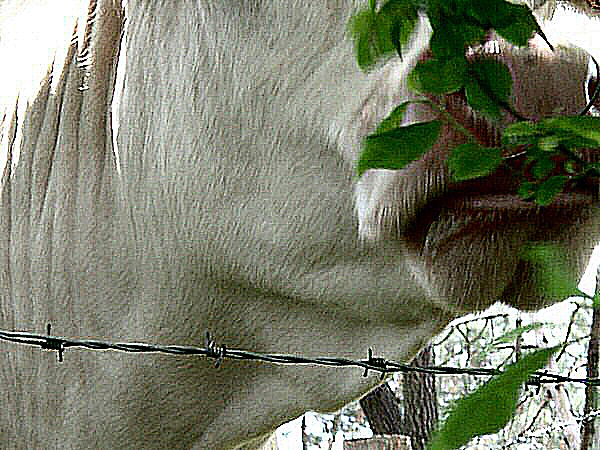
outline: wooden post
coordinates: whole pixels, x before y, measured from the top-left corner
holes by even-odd
[[[385,435],[381,436],[374,436],[373,438],[365,439],[348,440],[344,442],[344,450],[412,450],[410,438],[411,437],[398,435]]]

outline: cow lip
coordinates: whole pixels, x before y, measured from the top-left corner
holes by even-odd
[[[495,220],[504,220],[508,215],[517,220],[538,221],[548,218],[555,218],[563,214],[572,214],[597,202],[600,187],[597,180],[584,186],[576,187],[567,187],[548,204],[541,206],[530,200],[524,200],[516,194],[520,181],[510,169],[509,165],[503,165],[490,175],[461,182],[449,181],[446,173],[444,186],[438,194],[424,201],[419,209],[404,227],[403,234],[412,241],[417,240],[423,242],[431,226],[443,216],[451,215],[464,218],[473,217],[488,222]],[[488,147],[500,146],[500,132],[502,125],[490,122],[467,106],[466,101],[461,93],[445,95],[446,107],[455,120],[472,133],[477,132],[479,144]],[[600,158],[600,149],[585,149],[577,154],[584,162],[598,162]],[[504,123],[515,121],[511,118]]]
[[[487,210],[491,211],[512,210],[517,209],[523,211],[535,210],[540,211],[552,208],[563,207],[567,204],[571,205],[575,204],[586,205],[591,203],[594,198],[593,194],[581,192],[565,192],[557,195],[554,198],[549,204],[542,206],[537,205],[535,202],[522,199],[516,195],[508,194],[497,194],[477,195],[462,197],[458,203],[450,203],[449,206],[454,209],[461,208],[465,210],[469,209],[481,211]]]
[[[443,121],[442,136],[434,146],[419,158],[397,172],[383,170],[379,173],[367,174],[357,190],[357,200],[359,220],[359,232],[362,238],[369,240],[388,235],[397,237],[417,245],[428,233],[430,227],[451,216],[458,219],[480,218],[489,221],[513,216],[524,224],[544,226],[542,218],[564,222],[569,219],[563,215],[564,210],[576,215],[580,209],[597,203],[599,188],[597,180],[586,186],[570,185],[547,205],[541,206],[532,201],[525,201],[516,195],[521,182],[516,176],[518,172],[510,169],[508,164],[504,164],[494,173],[485,177],[459,182],[452,180],[446,164],[448,150],[466,141],[463,134],[448,126],[447,121]],[[494,124],[467,106],[464,96],[461,91],[441,97],[429,98],[444,107],[454,120],[473,134],[478,135],[478,143],[485,147],[500,147],[500,130],[524,114],[503,112],[501,120]],[[578,152],[578,156],[585,162],[600,162],[600,149]],[[422,106],[426,117],[435,115],[429,108]],[[507,158],[511,164],[518,162],[519,158]],[[481,51],[472,57],[477,57],[487,52]],[[420,58],[425,60],[429,56],[426,52]],[[507,65],[511,73],[513,66]]]
[[[497,229],[501,229],[508,224],[517,229],[535,229],[541,232],[540,236],[548,236],[552,232],[561,233],[564,224],[572,221],[597,201],[597,195],[587,192],[564,192],[556,195],[549,204],[541,206],[532,201],[526,201],[511,193],[499,192],[495,193],[491,192],[471,194],[450,190],[443,195],[427,203],[404,229],[402,234],[406,240],[426,254],[431,254],[433,247],[438,247],[450,243],[463,234],[480,233],[484,230],[491,234]],[[531,232],[531,236],[535,239],[537,232]],[[430,242],[430,236],[435,236],[434,240]]]

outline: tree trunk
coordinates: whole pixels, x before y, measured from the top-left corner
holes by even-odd
[[[302,436],[302,449],[304,450],[308,450],[308,436],[306,430],[306,414],[304,414],[302,418],[301,430]]]
[[[399,401],[387,384],[383,384],[362,398],[360,404],[368,420],[374,435],[395,434],[410,436],[413,450],[423,449],[438,418],[437,399],[435,391],[435,380],[433,375],[410,372],[403,375],[403,390],[404,400],[403,405],[404,415],[400,415]],[[429,345],[420,351],[410,364],[417,366],[428,366],[433,364],[433,348]]]
[[[597,308],[594,307],[591,330],[591,335],[588,348],[587,361],[587,378],[597,378],[599,374],[599,370],[598,366],[600,345],[600,314]],[[595,430],[596,417],[584,421],[582,425],[582,439],[581,450],[596,449],[598,444],[598,434]],[[595,386],[587,385],[585,393],[586,395],[584,410],[584,416],[586,416],[596,409],[598,405],[597,391]]]
[[[420,450],[424,449],[432,431],[438,420],[438,406],[435,385],[435,378],[433,374],[427,374],[410,372],[403,375],[403,381],[402,385],[403,393],[403,407],[404,412],[401,424],[401,434],[410,436],[413,450]],[[428,345],[421,350],[412,361],[411,365],[423,367],[434,365],[434,355],[432,346]]]

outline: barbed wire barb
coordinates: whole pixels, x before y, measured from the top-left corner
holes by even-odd
[[[214,368],[218,368],[223,359],[226,357],[226,346],[217,346],[216,342],[211,338],[209,330],[205,335],[205,347],[209,353],[206,357],[215,358],[214,364]]]
[[[368,348],[368,358],[367,363],[369,366],[373,366],[378,367],[378,369],[381,373],[380,379],[383,380],[387,372],[388,372],[387,367],[387,361],[383,358],[377,358],[373,357],[373,352],[372,348]],[[363,372],[363,377],[368,377],[368,370],[372,367],[365,367],[364,374]]]
[[[47,335],[46,342],[42,342],[40,345],[41,348],[52,351],[58,351],[58,361],[63,363],[63,354],[64,350],[63,341],[60,339],[54,339],[50,336],[51,334],[51,325],[49,322],[47,325]]]

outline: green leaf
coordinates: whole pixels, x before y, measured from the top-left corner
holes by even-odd
[[[466,68],[466,60],[462,57],[457,57],[443,60],[433,59],[419,62],[413,70],[415,86],[418,91],[434,94],[444,94],[457,91],[462,88],[465,82]]]
[[[450,153],[448,164],[453,181],[461,181],[488,175],[495,171],[502,162],[500,152],[500,148],[491,148],[472,143],[466,143],[453,148]]]
[[[531,374],[545,366],[550,358],[556,351],[556,347],[533,352],[523,357],[517,362],[508,366],[502,374],[494,377],[488,382],[466,397],[458,401],[440,430],[434,434],[428,448],[430,450],[448,450],[455,449],[469,442],[473,437],[497,432],[505,426],[514,414],[519,396],[521,385],[528,379]]]
[[[538,185],[536,191],[535,200],[538,205],[543,206],[548,205],[558,193],[560,193],[564,185],[567,180],[567,176],[554,176],[549,178]]]
[[[529,40],[536,32],[544,37],[541,29],[531,11],[527,6],[514,4],[504,1],[497,15],[492,15],[491,19],[492,27],[504,38],[515,45],[520,46],[527,46]]]
[[[426,3],[427,8],[426,12],[433,24],[439,23],[444,17],[453,16],[461,16],[465,2],[462,0],[428,0]]]
[[[479,0],[475,1],[466,1],[466,14],[480,24],[483,29],[495,28],[499,22],[499,18],[503,17],[507,12],[505,2],[504,0]]]
[[[404,117],[404,114],[409,105],[414,104],[422,104],[431,105],[430,100],[424,99],[419,99],[415,100],[410,100],[403,102],[394,108],[390,114],[380,123],[374,133],[374,135],[382,134],[393,129],[400,128],[402,125]]]
[[[542,244],[538,243],[525,246],[521,249],[520,259],[529,265],[528,269],[531,273],[535,291],[545,297],[559,300],[564,299],[572,295],[576,295],[574,285],[571,279],[568,275],[570,272],[564,263],[567,259],[564,250],[560,247],[554,244]]]
[[[348,21],[348,32],[354,42],[356,56],[359,67],[363,70],[367,70],[371,68],[379,61],[400,51],[400,47],[406,44],[416,24],[418,17],[418,8],[412,0],[389,0],[377,13],[371,3],[369,9],[358,12]]]
[[[543,133],[538,129],[537,124],[531,121],[522,121],[507,126],[502,133],[501,141],[504,146],[512,146],[519,145],[536,144],[539,136]]]
[[[568,131],[564,131],[560,130],[555,135],[558,139],[558,143],[561,148],[572,150],[576,149],[589,148],[597,148],[598,146],[595,140],[587,138],[587,137],[575,134]]]
[[[538,140],[537,147],[544,152],[557,153],[559,147],[560,141],[557,136],[553,135],[547,136],[541,136]]]
[[[379,27],[383,30],[381,42],[381,47],[387,49],[390,45],[401,57],[401,47],[407,44],[408,40],[416,25],[418,18],[418,8],[415,2],[411,0],[388,0],[380,9],[378,16],[380,22]]]
[[[430,42],[430,48],[433,56],[440,59],[454,57],[464,57],[466,48],[482,41],[485,36],[485,31],[483,28],[460,22],[453,21],[454,18],[443,18],[437,27],[434,27],[433,33]]]
[[[530,182],[522,182],[517,191],[517,196],[524,200],[532,200],[535,195],[535,184]]]
[[[580,116],[562,116],[542,120],[539,126],[547,130],[551,130],[555,133],[561,132],[570,132],[574,135],[587,139],[592,146],[600,146],[600,117]]]
[[[586,170],[586,174],[590,176],[600,176],[600,163],[589,163],[587,168]]]
[[[542,179],[549,175],[554,168],[555,164],[551,159],[546,156],[541,156],[536,159],[535,163],[532,170],[533,177],[537,180]]]
[[[364,141],[363,148],[357,164],[357,173],[360,177],[367,169],[384,169],[397,170],[403,168],[426,152],[438,139],[441,129],[441,121],[432,121],[400,127],[368,136]]]
[[[564,171],[571,175],[575,175],[577,172],[577,166],[576,162],[572,161],[566,161],[564,164]],[[593,176],[591,172],[589,176]]]
[[[500,105],[492,99],[478,83],[470,80],[465,85],[465,96],[469,105],[474,109],[478,111],[483,112],[489,117],[496,120],[500,119]]]
[[[375,131],[374,135],[379,135],[391,130],[401,127],[403,122],[404,114],[407,108],[414,101],[406,101],[395,107],[389,115],[380,123]]]
[[[376,15],[374,11],[367,10],[359,12],[351,18],[348,26],[350,35],[354,42],[356,57],[359,66],[363,71],[374,65],[378,56],[376,52],[374,40],[373,36],[376,25]]]
[[[502,63],[492,60],[481,59],[472,62],[469,67],[469,79],[465,85],[465,94],[468,104],[476,110],[483,112],[490,117],[494,119],[500,119],[500,106],[507,105],[512,87],[512,79],[509,69]]]
[[[563,116],[539,120],[538,122],[524,121],[509,125],[502,134],[502,145],[513,145],[532,144],[544,151],[557,152],[560,147],[567,149],[586,148],[596,148],[600,146],[600,118],[585,116]]]

